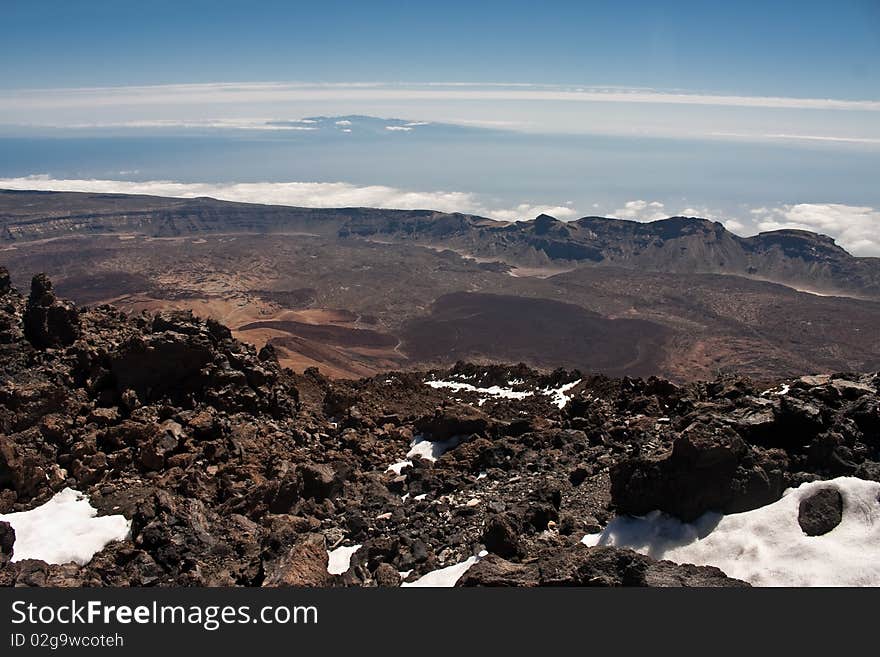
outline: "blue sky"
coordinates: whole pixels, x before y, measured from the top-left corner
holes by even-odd
[[[735,94],[870,98],[880,98],[880,4],[875,0],[727,2],[694,1],[546,2],[395,2],[384,0],[365,2],[229,2],[224,0],[177,2],[3,0],[0,30],[0,86],[5,88],[279,80],[334,81],[469,81],[634,86]]]
[[[167,2],[0,0],[0,187],[136,192],[332,207],[355,204],[471,212],[499,219],[528,219],[545,210],[565,219],[594,213],[643,221],[684,213],[717,219],[741,235],[791,226],[829,234],[854,253],[880,256],[880,1],[594,2],[337,2]],[[349,114],[373,117],[344,123]]]

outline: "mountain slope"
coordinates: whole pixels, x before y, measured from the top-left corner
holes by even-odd
[[[0,261],[21,286],[38,272],[51,272],[59,291],[79,304],[113,303],[127,312],[189,310],[231,326],[235,337],[258,346],[273,345],[282,364],[300,373],[314,366],[332,378],[356,378],[404,369],[451,366],[459,359],[480,362],[521,362],[543,369],[562,367],[617,376],[659,375],[681,382],[733,372],[760,380],[805,374],[880,369],[880,301],[802,293],[792,287],[817,288],[823,275],[842,288],[855,280],[838,272],[870,268],[876,260],[853,258],[821,236],[784,232],[742,239],[705,220],[673,219],[647,224],[592,217],[566,224],[544,215],[531,222],[503,223],[468,215],[369,209],[316,210],[230,203],[211,200],[49,193],[0,193],[0,221],[7,237],[0,244]],[[757,262],[761,268],[750,276],[789,276],[791,287],[729,274]]]
[[[543,214],[532,221],[500,222],[472,215],[443,213],[426,210],[393,210],[358,208],[314,209],[236,203],[206,199],[172,199],[128,195],[0,191],[0,242],[21,242],[76,234],[131,233],[155,237],[210,233],[290,233],[303,232],[330,237],[413,243],[457,252],[480,259],[496,260],[514,268],[550,267],[559,269],[603,265],[647,271],[679,273],[718,273],[771,281],[818,293],[880,299],[880,259],[853,257],[827,236],[804,231],[779,230],[744,238],[727,231],[720,223],[692,217],[676,217],[647,223],[599,217],[585,217],[573,222],[562,222]]]

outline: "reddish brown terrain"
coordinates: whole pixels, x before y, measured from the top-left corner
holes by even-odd
[[[0,264],[8,267],[15,283],[25,288],[34,272],[50,273],[60,294],[84,306],[111,302],[129,313],[183,308],[228,324],[236,337],[260,347],[271,342],[283,364],[301,372],[314,365],[333,378],[356,378],[393,370],[452,365],[456,360],[521,362],[545,369],[566,367],[621,376],[656,374],[683,382],[732,372],[760,379],[838,371],[870,371],[880,368],[880,266],[877,259],[852,257],[826,237],[789,230],[742,239],[705,220],[678,218],[644,224],[591,217],[566,224],[545,216],[519,225],[435,212],[358,209],[316,210],[186,199],[64,193],[0,192]],[[824,295],[799,292],[794,288],[817,290]]]

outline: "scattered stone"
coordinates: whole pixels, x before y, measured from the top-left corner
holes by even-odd
[[[506,559],[522,557],[525,551],[520,539],[519,532],[514,521],[511,517],[502,515],[493,515],[488,518],[481,539],[487,550]]]
[[[310,534],[276,559],[265,564],[266,577],[262,585],[266,587],[303,587],[332,586],[334,582],[334,576],[326,572],[329,560],[324,539],[320,534]]]
[[[228,328],[184,311],[130,317],[109,306],[79,309],[55,297],[48,278],[36,277],[28,300],[20,296],[0,267],[0,514],[32,509],[67,486],[87,494],[101,515],[122,514],[131,521],[131,537],[105,547],[85,566],[10,561],[15,535],[0,523],[0,584],[50,586],[399,586],[402,572],[410,580],[488,550],[462,581],[471,585],[568,585],[709,586],[738,584],[715,569],[657,562],[628,551],[575,544],[584,533],[596,533],[618,513],[643,514],[659,508],[688,521],[708,510],[735,512],[773,502],[789,486],[844,474],[880,481],[880,375],[845,373],[768,387],[735,377],[679,386],[657,379],[612,379],[575,372],[538,372],[525,366],[458,364],[448,371],[386,373],[356,381],[329,380],[313,369],[299,375],[280,367],[273,347],[257,350],[233,339]],[[553,390],[580,379],[571,401],[561,409],[545,394],[510,399],[424,385],[426,380],[458,380],[479,388],[515,386],[516,390]],[[807,531],[829,531],[841,502],[818,499],[805,502],[801,521]],[[458,444],[435,460],[417,458],[397,476],[387,466],[405,460],[415,438]],[[327,574],[327,549],[342,541],[361,545],[344,577]]]
[[[809,536],[817,536],[826,534],[839,525],[842,519],[843,507],[843,500],[838,488],[824,488],[819,490],[812,495],[801,500],[798,512],[798,523],[805,534]]]
[[[13,555],[13,551],[15,539],[15,532],[12,526],[7,522],[0,521],[0,564],[10,561]]]
[[[45,274],[38,274],[33,278],[25,312],[23,318],[24,334],[33,346],[38,349],[71,345],[80,335],[80,323],[78,311],[71,303],[57,300],[53,291],[51,282]]]
[[[389,563],[383,562],[378,565],[373,575],[378,587],[388,588],[399,587],[402,580],[398,571]]]

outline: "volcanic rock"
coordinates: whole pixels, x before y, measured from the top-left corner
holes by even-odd
[[[27,338],[36,349],[71,345],[80,334],[79,316],[75,307],[68,302],[58,300],[53,292],[51,280],[44,274],[38,274],[33,278],[24,316],[24,332]]]
[[[399,587],[401,582],[401,577],[399,573],[391,564],[383,562],[378,565],[373,575],[377,586],[387,588]]]
[[[0,521],[0,566],[12,559],[15,539],[15,532],[12,526],[7,522]]]
[[[601,587],[634,586],[663,587],[746,587],[747,583],[727,577],[718,568],[676,564],[666,561],[657,561],[629,550],[612,547],[592,547],[574,546],[529,563],[515,564],[494,555],[489,555],[470,567],[458,581],[456,586],[512,586],[525,587],[548,586],[597,586]]]
[[[307,587],[316,586],[332,586],[334,582],[334,576],[327,572],[329,559],[324,538],[319,534],[309,534],[299,542],[276,559],[264,564],[266,575],[262,585],[266,587],[297,586]]]
[[[809,536],[817,536],[825,534],[834,529],[842,521],[843,505],[843,500],[838,488],[824,488],[817,491],[810,496],[801,500],[798,512],[798,523],[805,534]]]
[[[481,539],[488,551],[506,559],[524,556],[525,551],[519,540],[519,532],[515,526],[515,521],[511,517],[499,514],[489,516]]]
[[[757,508],[779,499],[785,487],[784,473],[786,460],[783,454],[751,447],[731,430],[692,423],[674,443],[670,453],[657,457],[637,457],[619,462],[611,471],[611,489],[613,501],[619,513],[642,515],[652,510],[658,509],[691,522],[707,511],[738,512]]]
[[[0,514],[33,509],[67,486],[84,493],[101,515],[120,514],[131,521],[131,537],[109,544],[84,566],[8,561],[0,569],[0,584],[86,586],[397,586],[401,571],[411,580],[489,549],[462,581],[490,585],[730,585],[718,570],[658,562],[625,550],[583,547],[577,537],[598,531],[617,513],[645,513],[659,508],[689,520],[708,510],[735,512],[777,500],[784,487],[844,474],[880,479],[878,375],[847,373],[760,385],[735,375],[679,387],[661,379],[614,378],[560,370],[542,373],[522,365],[458,364],[450,370],[396,372],[358,380],[329,380],[313,369],[300,376],[282,368],[270,353],[236,341],[223,325],[182,312],[128,316],[108,305],[77,309],[54,297],[48,279],[38,279],[30,306],[0,272]],[[327,574],[327,545],[362,544],[342,578]],[[477,388],[512,387],[532,394],[516,399],[426,385],[437,380],[469,382]],[[435,460],[406,456],[419,436],[458,445]],[[544,392],[578,381],[562,409]],[[49,308],[66,308],[68,333],[48,321]],[[25,336],[25,315],[39,320]],[[548,236],[561,228],[544,220]],[[395,474],[388,466],[412,461]]]
[[[460,404],[436,410],[434,414],[420,418],[415,424],[415,429],[424,434],[432,441],[442,442],[456,436],[466,436],[474,434],[483,434],[487,429],[490,423],[488,417],[478,409]]]

